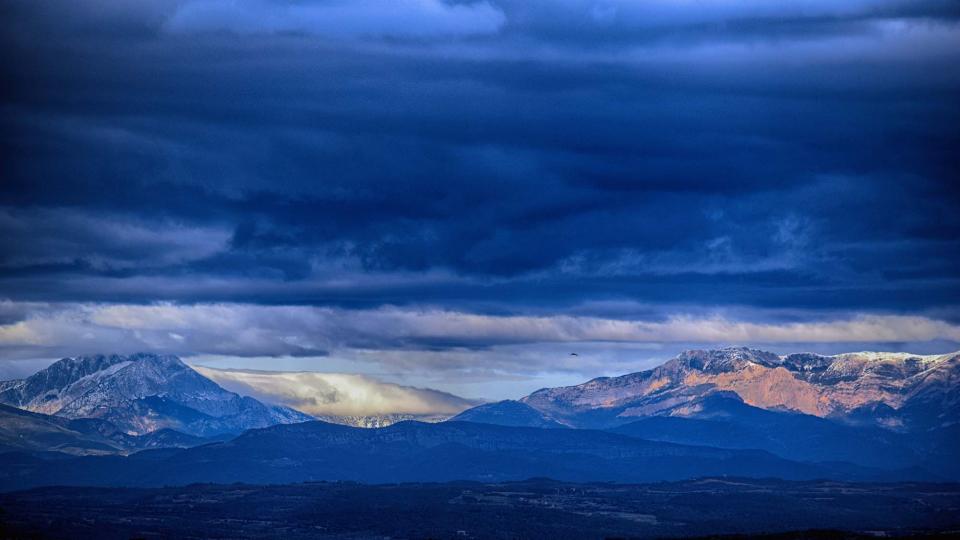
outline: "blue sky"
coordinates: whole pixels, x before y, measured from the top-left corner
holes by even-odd
[[[878,0],[823,1],[407,0],[77,2],[12,0],[2,7],[3,86],[0,241],[0,373],[16,377],[62,355],[161,350],[212,366],[356,373],[478,397],[515,397],[543,386],[650,367],[684,348],[746,344],[780,352],[878,349],[938,352],[960,349],[960,33],[957,2]]]

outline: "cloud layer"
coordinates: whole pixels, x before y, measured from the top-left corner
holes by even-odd
[[[40,357],[108,351],[159,350],[184,355],[214,354],[246,357],[269,356],[326,356],[331,351],[356,349],[421,351],[430,349],[481,348],[498,345],[600,342],[623,343],[693,343],[714,344],[737,343],[890,343],[944,341],[960,343],[960,326],[921,316],[883,315],[862,315],[818,321],[757,322],[720,316],[673,315],[663,320],[637,320],[565,315],[538,316],[477,314],[438,309],[407,309],[392,307],[365,310],[304,306],[268,306],[244,304],[154,305],[107,304],[101,305],[52,305],[5,302],[1,306],[9,322],[0,326],[0,348],[9,356]]]
[[[309,372],[281,372],[238,370],[224,370],[195,365],[194,369],[228,389],[246,395],[250,395],[271,402],[289,406],[315,416],[362,416],[396,414],[452,416],[479,403],[439,391],[385,383],[364,375]]]
[[[220,1],[36,3],[17,0],[6,6],[1,43],[19,62],[4,64],[3,181],[0,195],[0,295],[21,300],[399,304],[427,299],[461,311],[492,303],[506,311],[602,300],[902,311],[957,310],[960,221],[956,212],[960,111],[956,104],[960,9],[949,1],[750,2],[492,1]]]

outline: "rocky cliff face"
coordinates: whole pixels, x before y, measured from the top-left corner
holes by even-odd
[[[577,427],[607,427],[643,417],[658,415],[684,416],[685,408],[699,398],[720,391],[733,392],[749,405],[766,409],[786,410],[858,423],[872,423],[895,429],[925,429],[952,425],[960,419],[960,353],[931,356],[922,356],[899,353],[855,353],[827,356],[806,353],[780,356],[767,352],[742,348],[688,351],[652,370],[610,378],[598,378],[576,386],[538,390],[520,401],[565,424]]]
[[[256,400],[227,391],[195,371],[174,356],[137,354],[128,356],[119,355],[64,358],[27,379],[4,382],[0,387],[0,402],[29,411],[71,419],[94,418],[108,421],[128,434],[140,435],[163,429],[173,429],[193,435],[204,436],[238,432],[248,429],[311,420],[309,416],[285,407],[269,406]]]

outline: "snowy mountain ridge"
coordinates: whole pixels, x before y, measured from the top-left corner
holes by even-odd
[[[230,392],[195,371],[175,356],[140,353],[132,355],[104,355],[64,358],[26,379],[6,381],[0,385],[0,402],[29,411],[73,419],[95,418],[109,421],[128,434],[141,435],[167,428],[198,436],[206,436],[240,432],[247,429],[312,420],[309,416],[289,408],[263,404],[255,399]]]
[[[739,347],[713,350],[689,350],[652,369],[620,376],[596,378],[578,385],[538,390],[518,400],[552,420],[572,427],[606,427],[654,415],[683,415],[685,405],[714,392],[733,392],[749,405],[766,409],[795,411],[810,415],[900,429],[919,427],[931,428],[952,425],[958,421],[960,406],[960,352],[940,355],[922,355],[871,352],[847,353],[829,356],[811,353],[779,354]]]

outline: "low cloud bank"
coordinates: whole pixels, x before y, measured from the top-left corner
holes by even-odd
[[[454,415],[479,403],[433,389],[419,388],[383,382],[363,375],[307,372],[283,372],[240,370],[224,370],[201,366],[193,366],[197,371],[232,391],[292,407],[312,415],[361,416],[389,414],[434,415]]]

